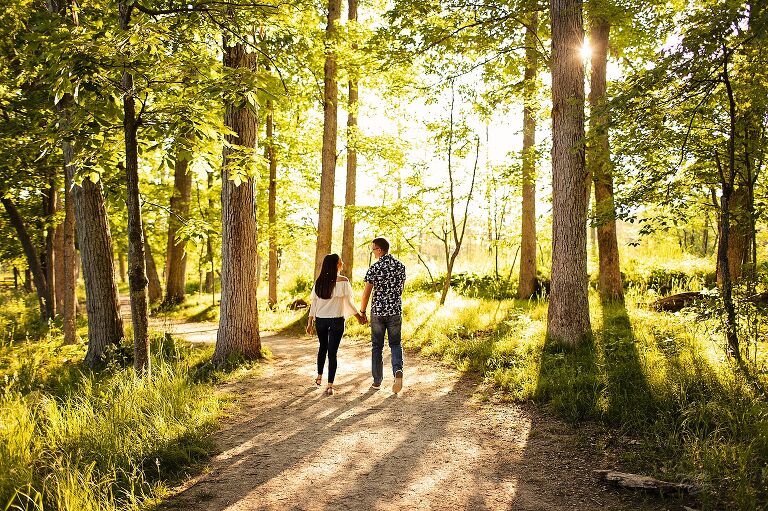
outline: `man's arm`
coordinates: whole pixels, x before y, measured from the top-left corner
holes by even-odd
[[[360,310],[361,314],[365,315],[366,313],[368,302],[373,288],[373,284],[369,282],[366,282],[365,288],[364,288],[361,301],[361,305]]]

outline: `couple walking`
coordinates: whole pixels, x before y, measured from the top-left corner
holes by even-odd
[[[402,309],[402,294],[406,275],[404,265],[389,253],[390,243],[382,237],[372,240],[371,251],[377,261],[369,267],[364,279],[365,284],[359,312],[353,302],[353,292],[349,280],[340,274],[343,269],[343,262],[337,254],[326,255],[311,294],[307,333],[311,335],[316,332],[319,342],[316,385],[321,386],[326,356],[328,360],[328,376],[326,394],[334,394],[333,384],[337,367],[337,353],[344,332],[346,319],[354,315],[361,324],[370,323],[372,348],[371,367],[373,382],[370,389],[379,390],[383,380],[383,352],[385,333],[388,337],[394,379],[393,392],[398,393],[403,387],[403,355],[401,343]],[[367,318],[367,306],[372,294],[371,317]]]

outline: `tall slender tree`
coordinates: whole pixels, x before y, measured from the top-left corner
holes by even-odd
[[[606,106],[608,45],[611,25],[608,19],[598,14],[590,16],[589,40],[592,52],[589,102],[590,108],[589,131],[589,140],[586,157],[587,166],[594,182],[595,198],[595,219],[597,226],[597,236],[599,260],[599,288],[601,299],[605,302],[623,299],[623,289],[620,271],[613,186],[613,169],[610,154],[608,127],[610,117]]]
[[[348,69],[349,78],[347,132],[347,162],[345,200],[345,208],[342,244],[342,259],[345,265],[346,275],[351,281],[353,277],[355,238],[354,234],[355,228],[355,220],[350,209],[356,205],[357,161],[358,119],[358,105],[359,97],[357,69]],[[348,18],[350,25],[354,25],[357,21],[358,0],[348,0]],[[357,41],[353,41],[351,47],[354,52],[358,47]]]
[[[137,136],[140,120],[137,114],[134,93],[134,79],[132,74],[126,67],[122,73],[123,126],[125,153],[126,200],[128,223],[128,274],[134,342],[134,366],[137,371],[147,373],[151,372],[149,352],[148,321],[148,280],[146,274],[144,240],[139,192],[138,163],[138,141]],[[126,33],[130,30],[134,3],[129,0],[120,0],[118,4],[120,29]]]
[[[277,305],[278,261],[277,230],[277,212],[276,208],[277,198],[277,159],[274,135],[274,106],[272,100],[268,100],[266,106],[267,111],[266,122],[266,154],[269,167],[268,200],[268,225],[269,229],[268,244],[269,257],[268,264],[268,304],[271,309]]]
[[[547,329],[548,338],[567,345],[577,345],[591,333],[589,313],[587,267],[587,198],[588,176],[585,165],[584,135],[584,66],[581,55],[584,38],[582,11],[582,0],[551,0],[552,48],[552,147],[553,199],[552,267]]]
[[[315,262],[315,274],[319,273],[324,256],[330,252],[332,247],[335,171],[337,159],[337,123],[338,101],[337,64],[337,26],[340,19],[341,0],[329,0],[326,33],[326,54],[324,68],[324,117],[320,190],[318,229]]]
[[[189,169],[191,157],[191,152],[187,146],[190,136],[182,134],[183,141],[177,142],[176,156],[174,164],[174,187],[170,202],[170,208],[165,272],[166,284],[164,304],[169,306],[184,302],[185,297],[186,275],[187,260],[186,242],[184,238],[177,239],[177,233],[183,222],[189,215],[192,186],[192,174]]]
[[[521,252],[518,297],[524,299],[531,297],[535,291],[537,274],[536,255],[537,240],[536,231],[536,210],[535,206],[536,192],[536,152],[535,145],[537,92],[538,58],[537,42],[538,38],[538,12],[534,9],[526,26],[525,49],[523,128],[522,167],[522,207]]]

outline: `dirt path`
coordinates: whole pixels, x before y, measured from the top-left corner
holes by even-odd
[[[422,509],[609,510],[664,509],[663,503],[653,500],[642,502],[596,484],[590,470],[601,467],[601,460],[591,449],[583,448],[572,429],[533,409],[513,404],[483,403],[476,396],[477,382],[433,362],[413,355],[406,357],[405,387],[399,396],[390,392],[391,375],[380,391],[370,391],[370,348],[365,342],[344,339],[339,354],[338,393],[327,397],[314,384],[316,340],[265,335],[262,342],[271,349],[275,357],[258,375],[223,387],[239,397],[238,407],[215,435],[217,453],[205,474],[184,482],[163,505],[163,509],[206,510],[317,510]],[[154,322],[152,327],[169,329],[190,340],[212,342],[215,338],[215,323],[187,324]]]

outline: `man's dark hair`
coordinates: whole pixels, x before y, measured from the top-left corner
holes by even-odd
[[[378,237],[374,239],[373,238],[372,243],[381,249],[385,254],[389,252],[390,244],[385,238],[381,237]]]

